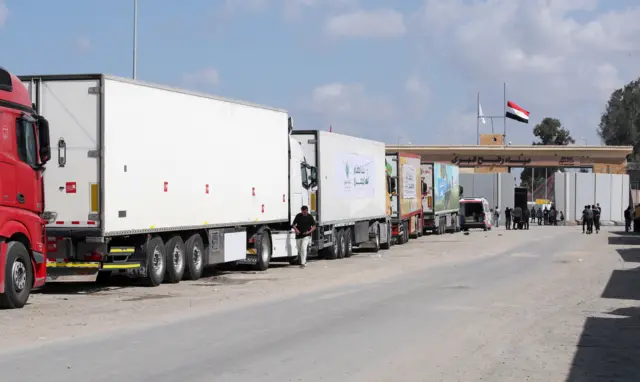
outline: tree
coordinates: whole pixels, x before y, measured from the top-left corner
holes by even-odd
[[[567,145],[576,142],[571,136],[570,131],[564,128],[559,120],[554,118],[546,117],[540,123],[535,126],[533,131],[534,135],[539,138],[540,142],[533,142],[534,145]]]
[[[615,90],[607,103],[603,112],[597,132],[605,145],[629,145],[634,147],[634,149],[631,160],[636,160],[640,159],[640,78],[629,83],[622,88]]]
[[[570,131],[563,127],[560,121],[554,118],[546,117],[538,124],[533,128],[533,134],[540,140],[537,142],[533,142],[532,145],[567,145],[576,142],[571,136]],[[533,183],[534,190],[546,181],[545,174],[545,169],[547,178],[553,175],[558,169],[554,167],[549,168],[534,168],[533,180],[531,170],[526,170],[521,173],[521,186],[531,189]]]

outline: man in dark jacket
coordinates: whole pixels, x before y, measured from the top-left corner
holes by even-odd
[[[505,220],[506,229],[509,230],[511,229],[511,209],[508,207],[506,207],[505,210]]]
[[[526,207],[523,211],[523,220],[524,226],[523,228],[527,230],[529,229],[530,219],[530,212]]]
[[[536,214],[537,222],[539,226],[543,224],[542,223],[543,214],[542,210],[539,206],[538,209],[536,212]]]
[[[585,205],[583,210],[582,213],[582,228],[584,234],[585,232],[585,228],[587,225],[587,210],[588,206]]]
[[[632,213],[633,211],[631,206],[629,205],[627,209],[624,211],[625,227],[625,232],[630,232],[631,230]]]
[[[587,234],[592,234],[593,232],[593,224],[594,214],[594,210],[588,205],[586,210],[587,230]]]
[[[521,227],[522,219],[523,215],[522,208],[520,207],[515,207],[512,213],[513,217],[514,229],[520,229]]]
[[[601,209],[599,203],[596,204],[598,205],[592,206],[592,208],[594,211],[594,224],[596,232],[597,235],[598,234],[600,229],[600,227]]]

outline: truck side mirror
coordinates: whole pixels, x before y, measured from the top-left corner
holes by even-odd
[[[311,187],[313,187],[317,185],[317,168],[315,167],[310,167],[310,171],[309,182]]]
[[[41,164],[47,163],[51,158],[50,135],[49,124],[46,118],[39,115],[37,125],[38,123],[38,138],[40,146],[39,151],[40,160]]]

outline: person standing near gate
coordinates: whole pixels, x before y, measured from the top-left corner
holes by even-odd
[[[494,225],[497,229],[499,226],[500,214],[500,210],[498,206],[497,205],[494,211]]]
[[[591,208],[591,206],[587,205],[586,211],[587,229],[587,234],[592,234],[593,232],[594,209]]]
[[[296,242],[299,259],[300,268],[305,268],[306,266],[308,248],[310,244],[312,232],[316,229],[316,222],[312,215],[309,214],[307,206],[301,206],[301,212],[296,215],[292,225],[296,234]]]
[[[631,231],[631,227],[632,215],[633,211],[631,205],[629,205],[627,209],[624,211],[625,227],[625,232],[629,232]]]
[[[594,224],[596,232],[596,234],[598,234],[600,229],[600,225],[601,209],[599,203],[596,204],[598,205],[592,206],[592,208],[594,211]]]
[[[506,229],[509,230],[511,229],[511,209],[508,207],[505,208],[505,209]]]

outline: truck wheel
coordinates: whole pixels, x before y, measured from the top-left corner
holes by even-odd
[[[323,252],[325,259],[332,260],[334,260],[338,258],[339,250],[339,245],[338,241],[340,236],[338,231],[334,229],[333,241],[332,245],[329,247],[323,249]]]
[[[344,236],[344,229],[340,229],[336,231],[336,236],[338,244],[337,253],[337,259],[341,259],[345,257],[346,249],[346,242]]]
[[[194,234],[188,238],[185,244],[185,270],[183,279],[188,280],[199,280],[202,276],[204,265],[204,246],[202,238],[199,234]]]
[[[27,249],[21,242],[7,242],[6,262],[5,269],[0,271],[5,272],[5,292],[0,295],[0,309],[16,309],[23,308],[28,300],[32,286],[33,274],[30,257]]]
[[[255,268],[260,271],[268,270],[272,254],[272,249],[271,238],[268,230],[261,229],[258,233],[256,241],[256,250],[257,260]]]
[[[351,237],[351,229],[349,228],[345,228],[343,232],[344,251],[344,257],[348,258],[352,256],[353,252],[353,243]]]
[[[405,222],[404,225],[404,241],[405,243],[409,241],[410,240],[409,227],[409,222]]]
[[[376,225],[375,234],[375,238],[374,236],[373,243],[374,247],[372,248],[372,252],[377,253],[381,249],[380,234],[380,226],[378,225]]]
[[[387,235],[386,240],[384,243],[380,243],[380,248],[386,250],[390,249],[391,245],[392,237],[392,231],[391,224],[387,224]],[[378,233],[379,235],[379,231],[378,229]]]
[[[165,245],[167,254],[166,263],[166,269],[164,281],[174,284],[178,283],[182,280],[185,270],[185,257],[186,250],[184,242],[180,236],[172,236]]]
[[[164,278],[166,267],[166,260],[167,258],[166,249],[163,241],[160,237],[156,236],[148,240],[146,247],[146,276],[144,281],[148,286],[155,287],[160,285]]]

